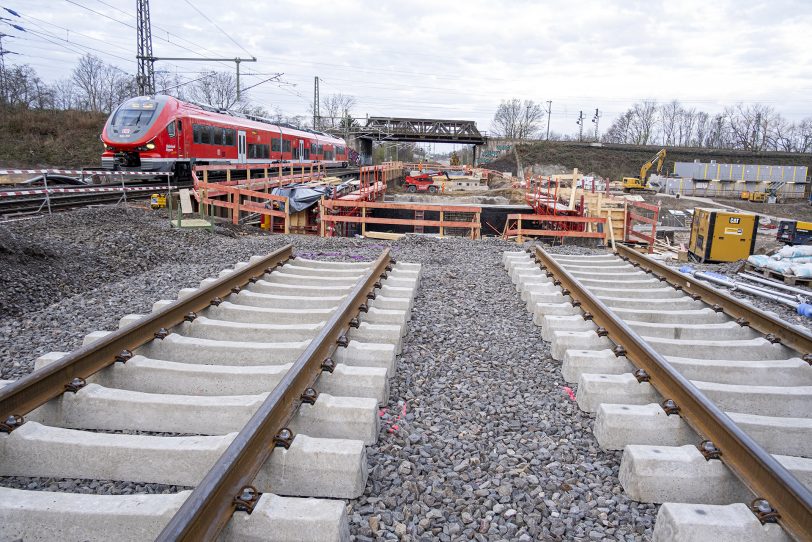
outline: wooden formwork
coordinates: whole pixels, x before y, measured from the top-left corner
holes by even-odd
[[[516,243],[523,243],[526,237],[588,238],[607,240],[606,220],[598,217],[588,217],[564,215],[515,214],[508,214],[502,238],[507,239],[515,237]],[[528,222],[543,224],[544,229],[532,228],[526,228]]]
[[[591,192],[580,190],[586,209],[586,216],[601,218],[605,219],[607,228],[611,228],[611,232],[607,231],[609,241],[615,240],[620,241],[626,238],[627,207],[626,200],[622,198],[607,197],[603,192]]]
[[[320,206],[321,226],[321,236],[330,236],[334,233],[336,223],[352,223],[361,225],[361,234],[366,235],[367,225],[375,224],[397,226],[413,226],[415,233],[420,233],[424,227],[434,227],[439,228],[439,235],[444,236],[452,233],[452,228],[467,231],[471,239],[480,239],[480,223],[481,207],[473,206],[467,206],[412,204],[381,202],[335,200],[323,199]],[[411,211],[415,214],[413,219],[405,219],[370,216],[375,209],[382,209]],[[428,220],[424,218],[426,212],[439,212],[439,220]],[[360,214],[335,214],[342,209],[360,210]],[[458,217],[463,213],[470,216],[470,220],[446,220],[452,216]]]

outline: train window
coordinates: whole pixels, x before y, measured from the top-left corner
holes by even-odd
[[[111,124],[112,126],[121,127],[143,127],[149,125],[155,113],[154,109],[149,110],[135,109],[127,109],[119,108],[113,117]]]
[[[176,136],[175,128],[175,124],[174,122],[170,122],[167,126],[166,128],[168,137],[173,138],[177,137]]]
[[[327,150],[324,153],[324,160],[331,160],[333,159],[332,152],[333,151]]]
[[[299,149],[298,147],[294,147],[292,150],[292,158],[294,159],[298,159],[299,157]]]
[[[269,158],[269,146],[264,144],[248,144],[248,158]]]
[[[272,138],[271,143],[271,150],[274,152],[279,152],[280,150],[280,140],[275,138]]]
[[[311,143],[310,146],[310,152],[314,154],[317,154],[318,150],[318,147],[316,143]]]
[[[303,158],[306,159],[310,159],[310,151],[311,149],[307,147],[304,147],[304,154]]]
[[[201,138],[202,126],[197,124],[193,124],[193,142],[197,144],[201,143]]]
[[[200,143],[203,144],[212,144],[212,126],[201,126]]]
[[[234,146],[236,139],[236,130],[232,129],[225,129],[225,140],[224,145],[229,146]]]
[[[283,140],[283,152],[287,152],[285,153],[291,152],[291,142],[288,140]]]
[[[324,146],[323,145],[319,145],[318,148],[318,154],[323,154],[324,150]]]
[[[182,133],[182,122],[181,120],[177,120],[176,122],[177,126],[177,131],[178,133]]]
[[[344,154],[344,148],[341,146],[337,146],[336,145],[335,150],[336,155],[340,155]]]

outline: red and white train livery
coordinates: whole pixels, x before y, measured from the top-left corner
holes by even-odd
[[[103,167],[109,169],[163,172],[173,171],[178,175],[186,175],[192,165],[229,164],[305,163],[320,161],[332,166],[347,166],[348,150],[344,140],[320,132],[306,131],[273,123],[256,117],[240,116],[210,107],[184,102],[170,96],[156,95],[132,98],[121,104],[107,120],[101,138],[106,148],[101,158]]]

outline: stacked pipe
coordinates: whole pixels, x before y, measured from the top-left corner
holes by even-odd
[[[694,269],[690,266],[682,266],[679,271],[691,275],[698,279],[720,285],[731,289],[731,291],[740,291],[752,295],[784,304],[795,309],[798,314],[808,318],[812,318],[812,304],[807,303],[806,293],[799,289],[786,287],[796,295],[770,289],[762,286],[758,286],[741,282],[720,273],[699,271]]]

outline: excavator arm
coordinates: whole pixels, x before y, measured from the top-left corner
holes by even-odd
[[[641,167],[640,174],[640,179],[645,183],[647,174],[649,170],[657,163],[656,172],[658,175],[662,170],[663,165],[666,157],[666,150],[667,149],[663,148],[652,158],[648,161]]]

